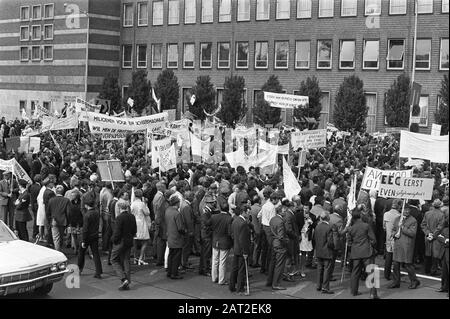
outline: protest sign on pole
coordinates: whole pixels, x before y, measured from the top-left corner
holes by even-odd
[[[125,180],[120,160],[98,160],[96,162],[100,175],[102,181],[105,182],[124,182]]]
[[[160,161],[160,171],[165,172],[170,170],[171,169],[176,169],[176,163],[177,165],[176,158],[175,146],[173,143],[168,149],[164,150],[160,150],[160,157],[159,155]]]
[[[168,150],[171,146],[171,139],[169,138],[163,138],[165,139],[157,140],[153,139],[151,145],[151,154],[152,158],[151,163],[152,168],[155,168],[160,167],[160,152],[163,151]]]
[[[15,158],[12,159],[8,160],[4,160],[0,159],[0,170],[2,170],[6,172],[11,172],[15,177],[16,175],[17,180],[22,179],[26,180],[29,184],[33,184],[31,179],[26,172],[22,167],[16,160]]]
[[[417,158],[429,160],[434,163],[449,163],[449,135],[441,136],[433,136],[425,134],[420,134],[402,130],[400,138],[400,149],[399,156],[407,158]]]
[[[434,179],[428,178],[398,177],[384,175],[381,180],[380,185],[379,196],[389,198],[411,199],[424,200],[431,200],[432,196],[433,189],[434,183]]]
[[[380,181],[383,176],[404,177],[413,177],[413,169],[407,170],[382,170],[370,167],[366,167],[361,186],[362,189],[373,190],[379,190],[380,186]]]
[[[291,133],[291,143],[294,150],[296,150],[300,147],[304,149],[311,149],[325,147],[327,138],[327,133],[326,129],[322,129],[318,130],[313,130],[294,132]]]
[[[271,107],[282,108],[286,108],[293,109],[298,107],[307,105],[309,102],[309,97],[305,96],[286,94],[275,93],[271,92],[264,92],[264,97],[265,101],[269,103]]]

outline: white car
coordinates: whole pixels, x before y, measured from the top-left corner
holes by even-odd
[[[0,220],[0,296],[30,292],[34,291],[36,294],[45,295],[51,291],[54,282],[60,281],[67,271],[67,257],[61,252],[18,239],[16,235]]]

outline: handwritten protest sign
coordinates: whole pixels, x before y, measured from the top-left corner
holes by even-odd
[[[389,176],[385,175],[381,177],[379,195],[381,197],[393,198],[427,200],[431,200],[434,182],[434,180],[430,178],[418,178],[394,176]]]
[[[382,170],[370,167],[366,167],[361,186],[362,189],[375,190],[379,190],[380,186],[380,181],[383,176],[404,177],[412,177],[413,170]]]
[[[309,96],[304,96],[285,94],[266,92],[264,90],[264,99],[269,103],[271,107],[282,108],[287,108],[292,109],[300,106],[304,106],[309,103]]]
[[[327,133],[326,129],[321,129],[319,130],[315,130],[295,132],[291,133],[291,143],[294,150],[297,150],[298,148],[309,149],[324,147],[326,146]]]

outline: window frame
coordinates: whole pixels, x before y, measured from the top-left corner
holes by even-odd
[[[164,1],[160,0],[156,1],[153,1],[152,4],[152,26],[163,26],[164,24]],[[161,5],[162,11],[160,14],[161,21],[157,20],[155,18],[155,12],[157,12],[160,10],[155,10],[155,7]],[[155,21],[158,21],[158,23],[155,23]]]
[[[41,61],[41,46],[39,45],[32,45],[31,48],[31,60],[34,61]],[[35,59],[33,55],[33,48],[38,48],[39,56],[40,57]]]
[[[212,0],[201,0],[201,23],[204,24],[209,23],[213,23],[214,21],[214,1]],[[205,20],[204,12],[204,8],[203,4],[206,3],[211,3],[212,8],[211,13],[211,20]]]
[[[178,0],[168,0],[167,11],[168,16],[167,20],[167,24],[170,25],[179,25],[180,23],[180,1]],[[175,18],[170,16],[171,12],[170,10],[171,8],[171,4],[175,3],[176,1],[177,5],[175,8],[177,8],[177,17],[176,22],[171,22],[171,18]]]
[[[256,1],[255,12],[255,20],[258,21],[265,21],[270,20],[271,3],[270,0],[258,0]],[[262,4],[268,3],[268,10],[267,17],[259,18],[258,14],[259,14],[258,10],[260,3],[260,1],[264,1],[264,3]]]
[[[195,42],[186,42],[188,43],[183,43],[183,69],[194,69],[195,67]],[[186,60],[186,47],[191,45],[193,46],[192,59],[192,61],[190,61]],[[186,62],[192,62],[192,66],[186,66]]]
[[[29,46],[20,46],[19,51],[19,58],[21,62],[28,62],[30,59],[30,50]],[[27,53],[27,59],[23,59],[22,56],[22,49],[26,49]]]
[[[296,7],[296,18],[299,19],[311,19],[312,17],[312,0],[297,0]],[[302,1],[308,1],[309,3],[309,16],[305,17],[301,17],[299,16],[299,12],[305,12],[299,10],[299,3]]]
[[[294,68],[297,69],[310,69],[311,59],[311,40],[296,40],[295,43],[295,55]],[[308,61],[308,66],[306,67],[301,67],[297,66],[297,61],[303,62],[307,60],[297,60],[298,56],[297,43],[302,43],[300,42],[309,43],[309,47],[308,58],[307,63]]]
[[[257,69],[268,69],[269,65],[269,45],[268,41],[255,41],[254,44],[254,68]],[[263,43],[267,44],[266,56],[266,60],[265,61],[266,65],[264,66],[257,66],[257,62],[260,62],[265,60],[257,60],[257,47],[256,49],[257,44],[263,44]]]
[[[167,59],[166,68],[169,69],[178,69],[179,61],[178,43],[167,43]],[[171,47],[176,47],[176,51],[177,59],[176,61],[170,61],[169,58],[169,48]],[[176,62],[176,66],[170,66],[169,63],[173,62],[171,63]]]
[[[151,46],[151,60],[152,58],[151,64],[151,68],[154,69],[162,69],[163,65],[163,53],[162,48],[163,50],[163,44],[161,43],[152,43]],[[159,47],[160,57],[160,61],[159,59],[160,66],[155,66],[155,58],[154,54],[156,45],[157,46]]]
[[[345,0],[341,0],[341,17],[356,17],[358,13],[358,0],[352,0],[356,6],[355,7],[355,12],[351,14],[345,14],[343,13],[344,7],[344,1],[347,1]]]
[[[53,40],[54,38],[54,25],[52,24],[44,24],[43,40]],[[49,27],[50,26],[52,31],[51,32],[51,38],[47,38],[46,35],[46,27]]]
[[[219,23],[222,23],[231,22],[232,16],[232,7],[233,5],[232,0],[228,0],[230,1],[230,10],[228,14],[226,15],[221,15],[220,9],[221,7],[222,1],[224,1],[225,0],[220,0],[218,4],[218,19]],[[226,19],[223,18],[226,17]]]
[[[138,27],[143,26],[148,26],[149,15],[148,4],[149,3],[145,2],[140,1],[142,2],[137,2],[137,21],[138,19],[137,24]],[[142,23],[142,20],[140,19],[141,11],[141,6],[144,5],[147,7],[147,14],[145,19],[145,23]]]
[[[246,22],[250,21],[251,13],[251,2],[250,0],[237,0],[236,15],[236,21],[239,22]],[[239,4],[241,1],[245,1],[245,4],[247,4],[248,10],[249,11],[246,11],[242,12],[249,15],[243,18],[241,18],[239,8],[240,8]]]
[[[289,69],[289,63],[290,45],[289,40],[277,40],[275,41],[274,42],[274,69],[281,70],[285,70]],[[287,52],[286,56],[287,58],[286,62],[286,66],[279,66],[278,67],[277,62],[280,62],[277,59],[277,44],[281,44],[283,43],[287,43]]]
[[[42,8],[40,4],[38,5],[32,5],[31,15],[30,18],[30,22],[31,20],[33,21],[37,21],[42,20]],[[34,9],[35,7],[39,7],[39,18],[34,18]]]
[[[440,37],[440,42],[439,59],[439,70],[442,71],[447,71],[450,69],[448,68],[442,68],[442,56],[443,40],[447,40],[449,43],[450,46],[450,42],[449,38],[446,38],[442,37],[441,39]],[[450,48],[449,51],[449,62],[448,62],[450,65]]]
[[[188,2],[188,0],[186,0],[184,2],[184,24],[196,24],[196,19],[197,15],[196,13],[197,5],[197,1],[195,0],[189,0],[190,2],[194,4],[194,12],[193,21],[187,21],[187,16],[188,18],[187,12],[187,8],[189,8],[189,6],[187,6]],[[191,18],[191,16],[188,17]]]
[[[419,38],[416,40],[415,65],[415,69],[419,71],[430,71],[431,69],[431,57],[432,39],[430,38]],[[428,67],[426,68],[417,67],[417,61],[418,63],[417,56],[417,42],[420,40],[424,40],[429,41],[428,61]],[[425,62],[425,60],[421,60],[419,61]]]
[[[26,6],[20,6],[20,21],[29,21],[31,20],[31,16],[30,5]],[[22,9],[25,9],[23,8],[27,8],[28,12],[28,18],[24,19],[22,17]]]
[[[32,25],[31,28],[31,40],[34,41],[40,41],[42,38],[42,29],[41,25]],[[34,36],[34,29],[38,27],[39,29],[39,33],[38,31],[39,36],[40,37],[36,38]]]
[[[133,27],[134,23],[134,10],[133,3],[131,2],[126,2],[128,3],[123,3],[122,23],[122,27],[126,28]],[[127,24],[125,23],[129,20],[126,20],[126,12],[125,8],[127,7],[131,7],[132,14],[131,23],[132,24]]]
[[[392,4],[393,0],[389,0],[389,15],[405,15],[407,14],[408,0],[405,0],[404,12],[392,12]]]
[[[420,12],[419,10],[420,6],[419,5],[419,1],[420,1],[422,0],[417,0],[417,2],[415,1],[416,6],[417,4],[417,8],[414,10],[417,10],[417,14],[433,14],[434,10],[434,1],[432,0],[428,0],[431,1],[431,11],[429,12]]]
[[[321,70],[331,70],[333,66],[332,64],[333,56],[333,40],[331,39],[318,39],[317,41],[317,45],[316,50],[317,48],[316,61],[316,69]],[[329,67],[319,67],[319,61],[320,63],[319,56],[319,46],[321,41],[329,41],[331,42],[330,57],[329,61],[330,65]]]
[[[47,45],[43,45],[43,53],[42,60],[47,61],[53,61],[54,58],[53,45],[45,44]],[[45,49],[47,48],[51,48],[51,58],[46,58]]]
[[[340,39],[339,56],[339,69],[342,70],[354,70],[355,68],[356,61],[355,57],[356,53],[356,40],[354,39],[342,39],[341,41]],[[353,54],[352,67],[342,67],[342,62],[350,62],[350,60],[342,60],[342,47],[344,42],[353,42],[354,48]]]
[[[449,13],[449,9],[450,5],[448,0],[442,0],[441,3],[441,13],[444,14]],[[447,10],[445,12],[444,9],[444,1],[447,1],[446,6],[447,6]]]
[[[42,20],[50,20],[54,19],[54,7],[55,9],[54,3],[48,3],[43,5],[43,14],[44,12]],[[50,5],[53,9],[52,10],[52,16],[48,17],[45,16],[46,11],[46,7],[49,7]]]
[[[378,12],[368,12],[368,4],[369,0],[365,0],[364,13],[365,16],[380,16],[382,12],[382,0],[374,0],[377,1],[377,5],[379,10]]]
[[[286,0],[289,5],[288,17],[280,17],[279,7],[280,3],[279,2],[284,0],[277,0],[276,3],[276,14],[275,19],[278,20],[290,20],[291,16],[291,2],[290,0]]]
[[[333,18],[334,16],[334,0],[319,0],[318,7],[318,18]],[[332,1],[333,5],[331,10],[331,15],[322,15],[321,12],[321,5],[322,1]]]
[[[148,64],[147,44],[136,44],[136,68],[142,69],[146,69]],[[145,66],[139,65],[141,61],[142,63],[143,61],[139,59],[140,48],[142,47],[145,47]]]
[[[200,45],[200,69],[210,69],[212,68],[213,60],[213,43],[211,42],[201,42]],[[203,66],[203,63],[208,61],[208,60],[203,60],[203,46],[205,45],[210,45],[210,56],[209,63],[211,64],[208,66]]]
[[[388,39],[387,51],[387,55],[386,58],[387,64],[386,66],[387,70],[404,70],[405,66],[405,62],[406,62],[405,58],[406,40],[407,39],[403,39],[393,38],[392,39]],[[391,67],[390,68],[389,64],[391,60],[388,59],[390,51],[390,42],[393,41],[399,41],[401,40],[403,41],[403,45],[402,66],[401,68]]]
[[[362,69],[365,70],[379,70],[380,64],[380,40],[378,39],[364,39],[363,46],[363,50],[362,55],[363,53],[362,62]],[[365,66],[365,62],[364,55],[367,41],[368,42],[375,42],[375,40],[378,44],[378,51],[377,66],[375,67],[367,67]],[[366,62],[374,62],[370,60],[369,60]]]
[[[238,69],[248,69],[249,65],[249,53],[250,55],[249,48],[249,41],[236,41],[235,50],[235,68]],[[238,62],[241,62],[245,60],[239,60],[238,52],[239,48],[239,44],[247,44],[247,53],[246,66],[238,66]]]
[[[220,69],[230,69],[231,61],[231,46],[230,42],[218,42],[217,45],[217,68]],[[220,62],[224,62],[226,60],[221,60],[220,57],[220,45],[222,44],[228,44],[228,65],[227,67],[221,66],[220,67]]]
[[[21,42],[28,41],[30,40],[30,30],[29,25],[22,25],[24,26],[20,26],[20,35],[19,37]],[[25,27],[27,31],[26,32],[27,37],[26,38],[22,38],[22,29],[25,29]]]
[[[122,61],[121,65],[122,69],[132,69],[133,67],[133,45],[131,44],[122,44]],[[130,60],[126,62],[130,62],[130,64],[129,66],[125,66],[125,47],[131,47]]]

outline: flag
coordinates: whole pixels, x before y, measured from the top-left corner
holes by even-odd
[[[297,195],[301,192],[301,187],[287,162],[284,156],[283,157],[283,175],[284,191],[286,195],[286,197],[290,200],[292,200],[293,196]]]
[[[155,102],[157,105],[157,111],[160,112],[161,112],[161,103],[160,99],[157,99],[153,86],[152,88],[152,97]]]
[[[132,98],[128,98],[127,103],[132,109],[134,105],[134,100]]]
[[[347,211],[347,226],[349,226],[351,221],[352,216],[351,212],[355,207],[356,209],[356,186],[357,178],[355,174],[351,182],[350,191],[348,195],[347,202],[348,202]]]
[[[190,104],[193,105],[194,104],[196,100],[196,96],[194,95],[192,95],[190,99]]]
[[[29,120],[28,116],[27,116],[25,108],[22,109],[22,113],[21,116],[22,114],[22,119],[27,120]]]

